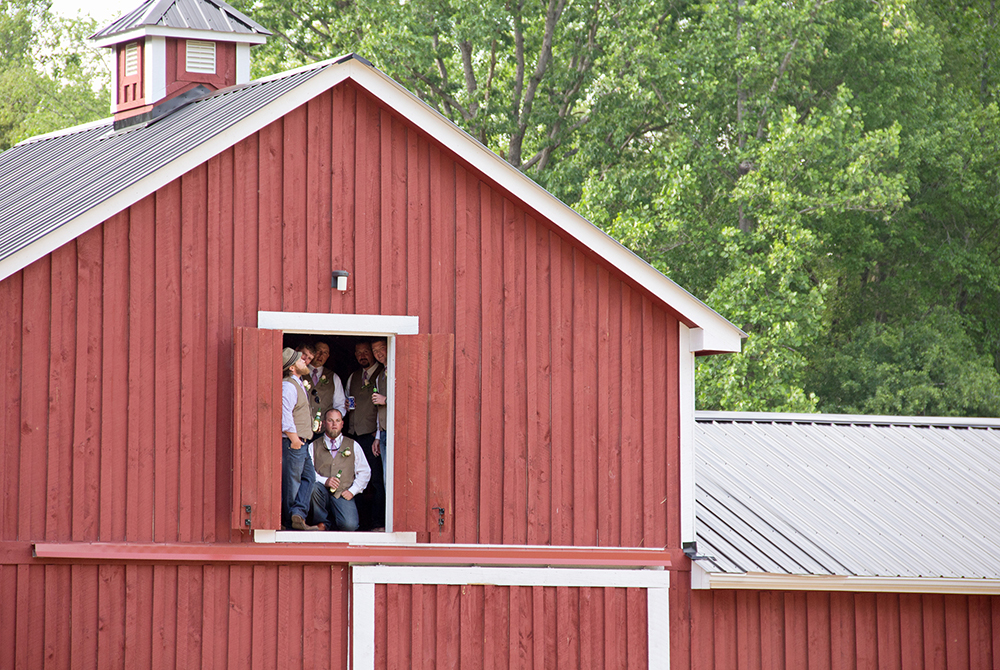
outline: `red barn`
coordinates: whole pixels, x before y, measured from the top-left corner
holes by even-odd
[[[98,43],[116,49],[114,118],[27,141],[0,155],[0,334],[2,508],[0,525],[0,668],[274,667],[973,668],[996,667],[1000,652],[1000,539],[996,422],[814,416],[694,414],[694,356],[739,351],[742,332],[573,212],[359,57],[350,56],[249,82],[249,48],[267,38],[267,30],[218,0],[148,2],[97,33]],[[346,344],[370,335],[388,337],[390,376],[387,533],[280,531],[280,348],[294,338],[319,337]]]
[[[693,356],[739,350],[742,333],[358,57],[349,56],[257,81],[245,81],[249,47],[267,31],[220,1],[146,3],[96,36],[118,53],[113,119],[28,140],[0,156],[0,338],[9,343],[1,353],[3,510],[0,516],[0,667],[687,667],[691,664],[689,569],[682,544],[693,537]],[[343,338],[378,335],[389,339],[391,451],[387,460],[389,510],[386,533],[299,533],[278,530],[280,347],[294,334]],[[334,279],[347,272],[345,291]]]

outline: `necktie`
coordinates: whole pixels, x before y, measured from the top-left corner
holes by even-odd
[[[314,385],[318,383],[319,373],[319,369],[317,368],[313,370],[312,377]]]
[[[367,385],[368,377],[368,372],[366,369],[363,374],[363,385]]]

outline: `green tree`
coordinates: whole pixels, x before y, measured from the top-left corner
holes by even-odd
[[[652,95],[639,104],[630,97],[628,113],[616,104],[626,96],[605,100],[610,78],[626,71],[632,79],[643,79],[631,52],[657,24],[656,5],[632,0],[610,3],[571,0],[486,0],[479,2],[352,0],[244,0],[234,3],[275,32],[277,38],[259,52],[254,66],[258,74],[272,73],[293,64],[319,60],[350,52],[358,52],[516,167],[566,193],[574,193],[574,185],[563,179],[547,179],[552,168],[580,150],[577,139],[589,124],[608,126],[608,114],[625,135],[639,135],[647,128]]]
[[[88,44],[87,37],[97,30],[96,22],[86,17],[72,19],[51,15],[47,0],[0,0],[0,144],[1,151],[26,138],[105,117],[109,114],[109,74],[99,51]]]

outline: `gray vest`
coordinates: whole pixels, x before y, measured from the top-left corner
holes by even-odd
[[[355,410],[350,411],[350,430],[355,435],[373,434],[376,429],[376,423],[377,411],[371,397],[375,387],[375,382],[383,368],[379,363],[365,386],[362,381],[364,370],[359,370],[353,373],[347,394],[355,397]]]

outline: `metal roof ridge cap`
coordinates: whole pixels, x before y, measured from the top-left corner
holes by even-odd
[[[261,24],[255,21],[235,8],[231,5],[223,0],[207,0],[212,4],[216,5],[225,14],[230,14],[239,21],[243,23],[252,30],[260,34],[273,35],[273,33]]]
[[[102,119],[81,124],[43,134],[33,136],[20,141],[11,148],[18,147],[50,139],[67,136],[73,134],[83,132],[100,127],[103,125],[110,125],[113,121],[113,117],[107,117]]]

